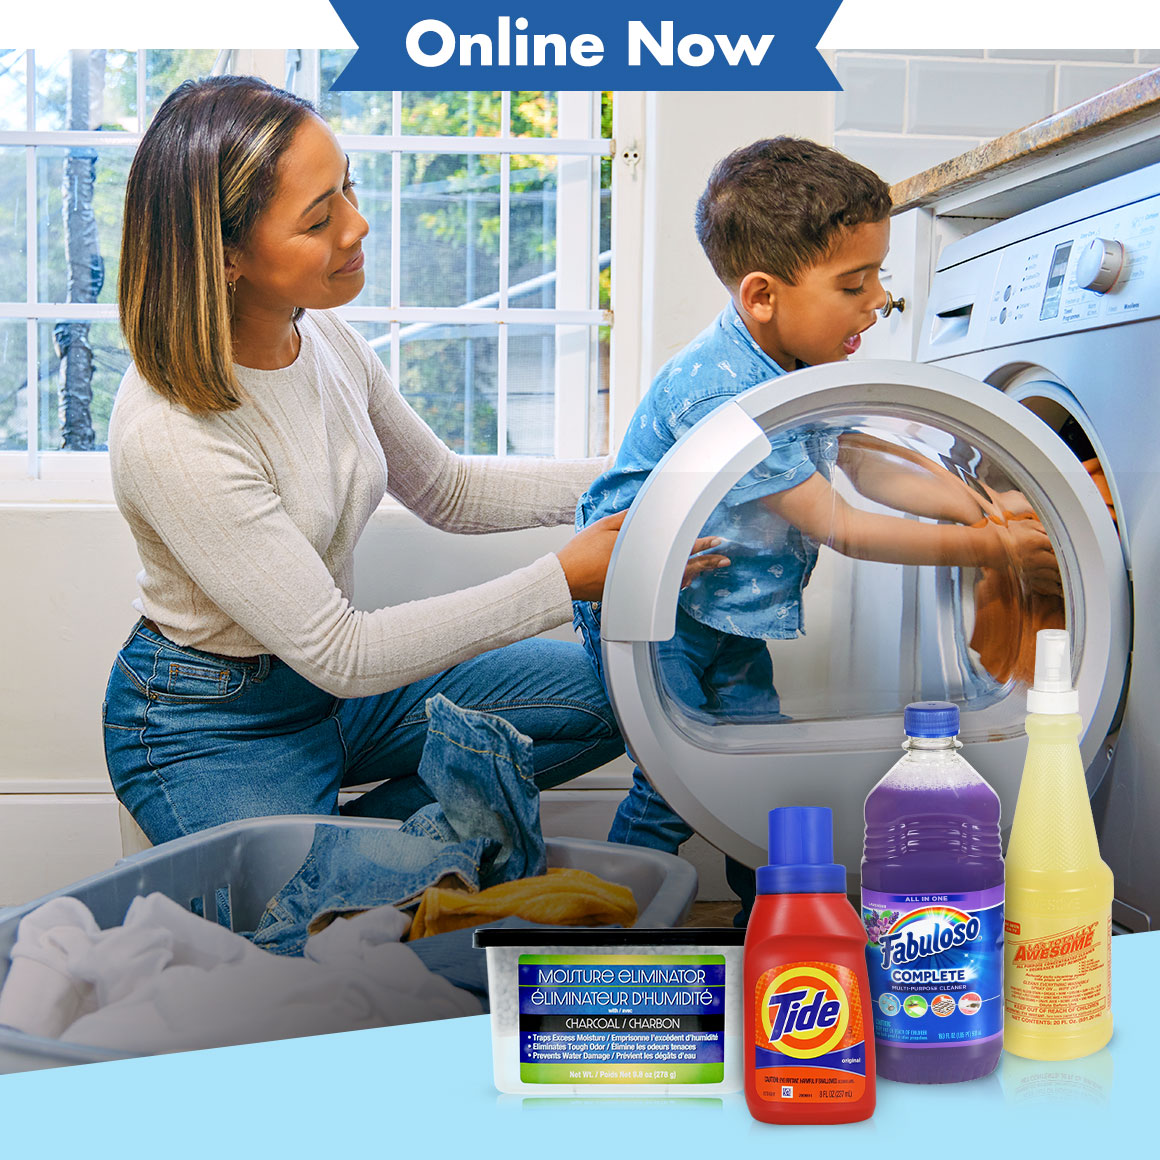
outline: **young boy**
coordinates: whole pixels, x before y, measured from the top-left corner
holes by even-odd
[[[993,523],[969,528],[984,512],[970,490],[954,476],[916,470],[901,451],[860,434],[835,436],[803,427],[776,438],[770,455],[732,488],[700,534],[730,541],[718,550],[732,558],[728,569],[698,574],[680,595],[675,636],[657,647],[664,681],[687,709],[721,718],[775,720],[781,716],[766,639],[793,639],[802,629],[802,598],[822,542],[849,556],[898,563],[1004,567],[1011,552],[1048,588],[1057,575],[1048,539],[1035,520],[1000,530]],[[807,140],[774,138],[734,151],[716,166],[696,209],[696,230],[706,255],[731,301],[708,328],[661,369],[631,421],[612,468],[597,479],[578,503],[577,528],[628,507],[652,469],[677,439],[720,404],[752,387],[805,365],[842,361],[854,353],[887,298],[878,276],[889,245],[890,190],[873,172],[832,150]],[[618,810],[608,839],[675,852],[693,832],[636,769],[632,789]],[[862,495],[894,508],[955,523],[930,524],[867,511],[847,504],[829,482],[836,464]],[[576,602],[575,620],[601,676],[599,604]],[[752,875],[727,859],[729,881],[747,903],[752,898]]]

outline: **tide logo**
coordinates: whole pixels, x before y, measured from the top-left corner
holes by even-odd
[[[846,991],[835,975],[817,966],[795,965],[768,981],[759,1001],[761,1028],[770,1048],[795,1058],[812,1058],[831,1052],[842,1040],[850,1023],[850,1002]]]

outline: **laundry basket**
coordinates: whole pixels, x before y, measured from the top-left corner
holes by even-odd
[[[22,916],[59,895],[75,897],[87,906],[102,929],[120,925],[133,898],[157,891],[202,915],[216,916],[219,891],[228,891],[230,923],[234,930],[254,930],[266,905],[302,864],[311,846],[317,824],[350,829],[399,825],[378,820],[294,815],[243,820],[218,826],[121,859],[114,867],[24,905],[0,910],[0,986],[8,975],[10,953]],[[574,838],[548,838],[546,847],[550,866],[583,869],[631,889],[637,902],[639,926],[665,927],[678,925],[688,912],[698,887],[694,867],[674,856],[647,849]],[[128,1054],[37,1037],[0,1027],[0,1073],[122,1058]]]

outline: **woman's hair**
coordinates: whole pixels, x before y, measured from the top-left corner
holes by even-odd
[[[698,238],[719,280],[733,288],[748,274],[759,269],[793,285],[802,270],[826,258],[844,230],[887,218],[891,210],[890,188],[875,173],[832,149],[807,139],[779,137],[758,141],[732,152],[717,164],[698,203],[695,220]]]
[[[242,402],[242,390],[234,374],[229,296],[225,268],[226,256],[244,250],[255,223],[275,192],[277,165],[297,128],[315,110],[308,101],[253,77],[223,76],[184,82],[165,99],[142,138],[129,172],[124,213],[118,294],[121,325],[138,372],[163,395],[194,413],[232,410]]]

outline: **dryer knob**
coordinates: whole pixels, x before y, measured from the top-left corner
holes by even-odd
[[[1096,238],[1082,251],[1077,262],[1076,271],[1077,284],[1082,288],[1102,294],[1110,290],[1115,284],[1123,268],[1124,262],[1124,247],[1120,241]]]

